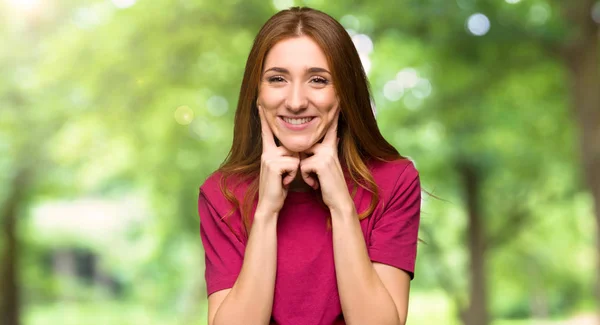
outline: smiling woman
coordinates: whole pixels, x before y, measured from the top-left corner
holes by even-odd
[[[367,79],[358,54],[349,35],[336,20],[324,13],[310,8],[293,8],[279,12],[269,19],[258,33],[248,58],[235,117],[233,144],[224,164],[204,182],[200,189],[198,206],[201,223],[200,231],[205,251],[209,324],[405,324],[410,281],[413,277],[420,215],[420,186],[418,173],[411,161],[403,157],[382,137],[373,114]]]
[[[280,41],[269,52],[265,60],[265,70],[261,79],[257,104],[263,107],[267,122],[273,133],[283,146],[294,152],[300,153],[306,150],[323,137],[326,130],[338,112],[338,101],[326,57],[318,45],[309,36],[300,36]]]

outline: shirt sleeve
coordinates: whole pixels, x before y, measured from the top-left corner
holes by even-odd
[[[384,202],[384,209],[379,219],[375,221],[371,235],[370,245],[368,249],[371,261],[389,265],[406,271],[412,280],[414,276],[414,270],[416,258],[419,226],[420,220],[421,190],[419,176],[412,162],[406,166],[394,185],[387,202]]]
[[[208,295],[220,290],[231,288],[235,282],[240,272],[243,260],[244,249],[244,244],[236,237],[231,229],[221,217],[201,189],[199,196],[198,203],[198,211],[200,218],[200,233],[205,253],[205,276],[207,291]]]

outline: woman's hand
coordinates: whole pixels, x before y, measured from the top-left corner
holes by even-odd
[[[262,144],[262,149],[261,164],[259,182],[259,193],[257,209],[255,214],[255,218],[271,218],[276,216],[283,206],[287,193],[287,187],[294,179],[297,173],[300,161],[298,155],[286,149],[285,147],[276,145],[273,134],[264,116],[263,108],[259,105],[258,108],[261,124]]]
[[[337,113],[326,133],[322,143],[317,143],[304,152],[313,155],[300,160],[300,166],[302,177],[306,183],[314,189],[321,187],[322,196],[324,203],[328,206],[330,210],[339,210],[349,208],[354,208],[354,203],[349,193],[341,165],[339,161],[337,148],[338,144],[337,131],[339,113]]]

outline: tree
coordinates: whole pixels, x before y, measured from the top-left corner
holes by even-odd
[[[600,315],[600,91],[600,74],[598,62],[598,23],[593,19],[597,19],[598,3],[591,0],[572,2],[562,2],[563,13],[571,27],[571,33],[560,49],[561,57],[568,70],[573,114],[580,128],[579,139],[580,157],[586,184],[589,189],[593,199],[595,209],[596,231],[597,240],[596,249],[597,276],[595,292],[598,306],[598,311]]]

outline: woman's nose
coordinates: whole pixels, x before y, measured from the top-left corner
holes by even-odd
[[[308,104],[308,100],[306,92],[302,84],[295,84],[290,87],[290,90],[287,95],[286,102],[286,107],[290,110],[295,112],[300,111],[307,108]]]

